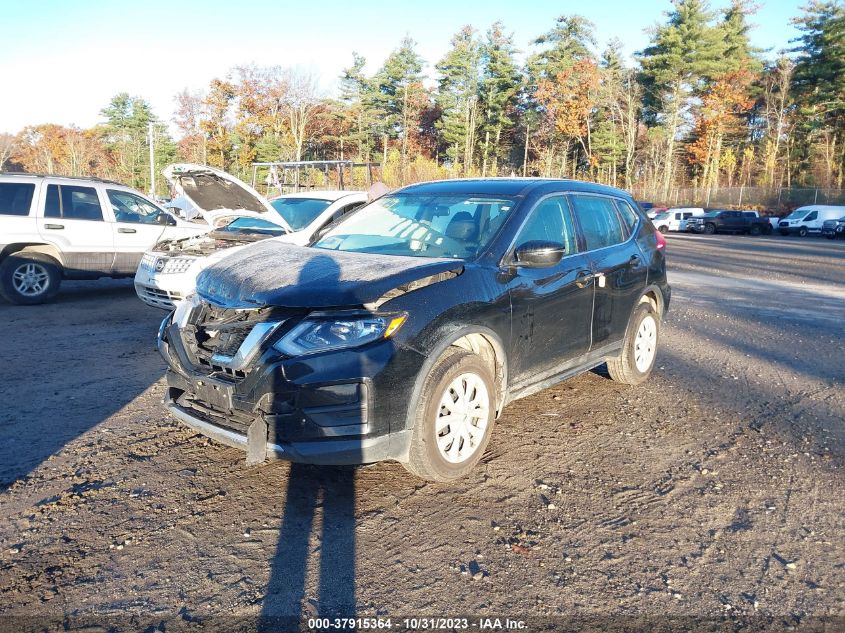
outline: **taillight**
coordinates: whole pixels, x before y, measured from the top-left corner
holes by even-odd
[[[656,246],[657,250],[661,250],[665,249],[667,244],[666,240],[664,236],[661,232],[658,231],[655,233],[656,237]]]

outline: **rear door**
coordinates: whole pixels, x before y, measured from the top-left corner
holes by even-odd
[[[630,315],[637,303],[647,283],[647,264],[635,241],[632,237],[638,227],[639,217],[626,202],[602,195],[576,193],[569,196],[582,240],[595,276],[595,295],[592,326],[592,350],[620,341],[624,336]]]
[[[33,236],[38,234],[37,222],[34,211],[38,198],[37,194],[40,182],[33,178],[4,177],[0,182],[0,247],[7,244],[18,242],[28,242],[33,240]]]
[[[114,258],[112,224],[105,218],[96,186],[83,182],[70,184],[66,181],[46,179],[41,195],[39,212],[37,217],[38,231],[42,239],[54,245],[61,251],[66,272],[71,275],[110,274]]]
[[[516,267],[516,277],[510,286],[513,326],[512,348],[509,358],[512,384],[542,380],[544,374],[552,376],[562,364],[577,358],[589,350],[594,288],[588,258],[580,252],[571,213],[565,195],[558,194],[540,200],[531,212],[514,243],[513,250],[530,241],[549,241],[564,244],[567,253],[557,265],[545,268]]]
[[[158,242],[162,235],[169,217],[165,212],[141,196],[122,190],[105,186],[106,203],[114,219],[113,227],[114,231],[115,259],[113,269],[116,274],[134,274],[145,251],[150,249]]]

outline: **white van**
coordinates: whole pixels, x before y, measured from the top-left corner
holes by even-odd
[[[689,218],[704,214],[704,208],[672,208],[656,215],[652,220],[654,225],[661,233],[665,233],[669,231],[681,232],[686,231],[686,222]]]
[[[809,234],[820,234],[824,221],[836,219],[845,215],[845,206],[811,205],[798,208],[781,220],[778,224],[778,231],[783,235],[796,234],[803,237]]]

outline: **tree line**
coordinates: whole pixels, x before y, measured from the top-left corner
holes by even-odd
[[[254,161],[351,159],[382,164],[382,178],[391,186],[434,178],[520,175],[587,179],[625,188],[651,199],[667,201],[678,187],[710,188],[752,185],[773,188],[795,186],[842,187],[845,158],[845,9],[841,0],[813,1],[793,21],[801,35],[776,55],[753,47],[749,38],[754,7],[751,0],[735,0],[723,11],[713,11],[705,0],[674,0],[664,19],[649,30],[649,44],[627,64],[619,39],[599,48],[595,25],[579,15],[564,15],[531,42],[531,52],[522,57],[505,25],[498,21],[482,32],[466,25],[456,32],[430,78],[412,37],[405,37],[375,72],[366,73],[367,60],[355,52],[342,73],[336,98],[325,97],[312,73],[278,66],[238,66],[197,93],[185,90],[175,96],[175,140],[144,99],[120,93],[100,112],[106,122],[87,130],[50,124],[30,126],[15,135],[0,135],[0,168],[74,175],[99,175],[148,190],[150,130],[155,141],[157,169],[174,160],[206,163],[246,178]]]

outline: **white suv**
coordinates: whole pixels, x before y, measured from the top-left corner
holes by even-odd
[[[0,294],[10,302],[18,304],[35,304],[47,301],[57,294],[62,279],[93,279],[101,277],[132,277],[145,251],[163,239],[185,237],[207,232],[211,227],[203,218],[193,222],[177,217],[129,187],[101,179],[21,174],[0,174]]]

